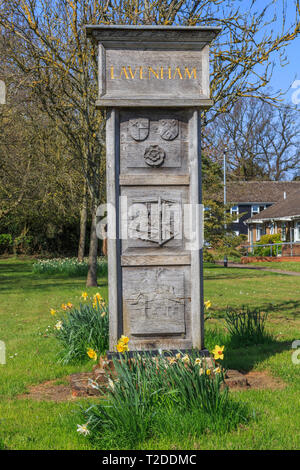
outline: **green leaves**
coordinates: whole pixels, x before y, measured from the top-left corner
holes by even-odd
[[[55,331],[55,336],[62,345],[64,349],[60,354],[60,359],[64,364],[76,361],[84,361],[88,360],[87,349],[92,348],[99,355],[104,354],[108,348],[108,310],[106,306],[97,302],[97,306],[93,307],[92,304],[80,304],[80,308],[74,308],[63,315],[61,319],[62,323],[61,329]]]

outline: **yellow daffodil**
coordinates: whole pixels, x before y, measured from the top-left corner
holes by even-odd
[[[122,335],[119,341],[125,344],[128,344],[129,340],[129,337]]]
[[[207,369],[206,372],[207,375],[210,375],[211,374],[211,370],[209,369]]]
[[[195,365],[200,365],[202,362],[203,361],[199,358],[196,358],[195,361]]]
[[[94,296],[94,302],[97,302],[97,299],[99,303],[103,302],[104,299],[102,297],[100,293],[96,293]]]
[[[88,297],[88,293],[86,292],[82,292],[81,298],[85,299],[84,300],[85,302]]]
[[[124,344],[122,343],[118,343],[116,346],[117,351],[120,352],[124,352]]]
[[[63,328],[63,324],[62,321],[58,321],[54,327],[56,330],[61,330]]]
[[[206,309],[209,309],[211,306],[212,305],[210,300],[206,300],[208,301],[204,302],[204,305]]]
[[[118,344],[116,346],[118,352],[122,352],[129,351],[128,345],[129,339],[127,336],[122,335],[118,342]]]
[[[66,304],[62,304],[61,307],[63,310],[67,310],[67,308],[68,308]]]
[[[52,308],[50,309],[50,313],[52,316],[56,315],[56,310]]]
[[[104,311],[101,313],[101,317],[104,317],[106,315],[106,311]]]
[[[222,368],[218,367],[214,369],[214,373],[220,374],[221,373],[221,369]]]
[[[92,348],[88,348],[87,353],[90,358],[96,361],[97,359],[97,355],[96,350],[95,352]]]
[[[67,308],[71,309],[73,306],[74,305],[70,302],[67,303]]]
[[[190,361],[190,359],[188,355],[187,354],[182,357],[182,361],[185,363],[189,363]]]
[[[199,369],[199,374],[200,376],[204,374],[204,369],[202,368]]]
[[[177,363],[177,362],[176,358],[172,357],[169,361],[170,366],[171,365]]]
[[[224,358],[224,354],[223,352],[225,347],[224,346],[220,347],[219,345],[216,345],[212,352],[213,355],[215,360],[221,359],[222,361]]]
[[[181,353],[177,353],[175,357],[178,359],[182,358],[181,357]]]

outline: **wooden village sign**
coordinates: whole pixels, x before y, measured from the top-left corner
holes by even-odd
[[[187,234],[191,228],[193,216],[185,217],[184,208],[190,205],[197,207],[201,202],[200,109],[211,106],[209,83],[209,45],[219,32],[219,28],[201,27],[140,26],[91,26],[86,27],[87,33],[98,45],[99,77],[99,94],[96,106],[107,109],[106,133],[107,155],[107,181],[108,223],[110,236],[108,240],[110,337],[110,352],[114,351],[119,337],[123,334],[130,336],[130,350],[174,350],[204,349],[203,322],[203,286],[201,246],[191,248]],[[199,221],[193,229],[198,240],[201,230]],[[125,199],[126,209],[122,206]]]

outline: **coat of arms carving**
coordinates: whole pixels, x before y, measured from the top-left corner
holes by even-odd
[[[149,133],[149,119],[147,118],[140,118],[136,119],[133,119],[129,120],[129,131],[130,135],[134,140],[139,141],[143,141],[148,137]]]
[[[177,119],[164,119],[160,121],[159,126],[159,132],[162,138],[163,139],[167,141],[171,141],[175,139],[178,136],[179,132],[179,123]]]
[[[160,167],[164,162],[165,157],[165,153],[163,149],[157,145],[152,145],[145,149],[144,158],[147,165],[153,167]]]

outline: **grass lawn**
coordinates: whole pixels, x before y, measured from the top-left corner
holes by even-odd
[[[0,264],[0,339],[6,342],[7,352],[7,365],[0,365],[0,448],[17,449],[93,449],[90,441],[76,433],[76,424],[81,423],[78,408],[81,403],[87,406],[88,400],[77,400],[73,402],[39,402],[28,399],[19,399],[18,395],[26,392],[30,385],[53,379],[60,379],[71,373],[92,369],[93,362],[82,365],[63,365],[56,362],[58,347],[57,342],[45,332],[48,327],[52,328],[56,320],[50,314],[50,309],[69,301],[76,305],[85,286],[85,278],[68,278],[64,276],[49,276],[33,274],[31,270],[32,260],[1,259]],[[150,449],[300,449],[300,400],[300,365],[294,365],[291,360],[291,342],[300,338],[300,278],[272,273],[239,269],[226,269],[212,265],[205,265],[205,298],[212,301],[211,318],[206,321],[207,339],[210,349],[216,340],[222,339],[223,313],[226,306],[239,307],[243,304],[259,308],[269,312],[268,329],[274,334],[274,340],[271,344],[226,351],[225,362],[226,367],[248,370],[266,370],[285,381],[288,386],[283,390],[248,390],[232,393],[236,399],[247,403],[253,412],[253,420],[246,426],[242,426],[235,431],[220,435],[209,433],[197,438],[189,434],[152,440],[142,443],[141,448]],[[107,279],[99,279],[100,288],[87,290],[91,295],[98,291],[107,299]]]
[[[267,267],[271,269],[276,269],[284,271],[287,271],[300,272],[300,262],[295,261],[291,261],[289,262],[261,262],[249,263],[249,266],[256,266]]]

